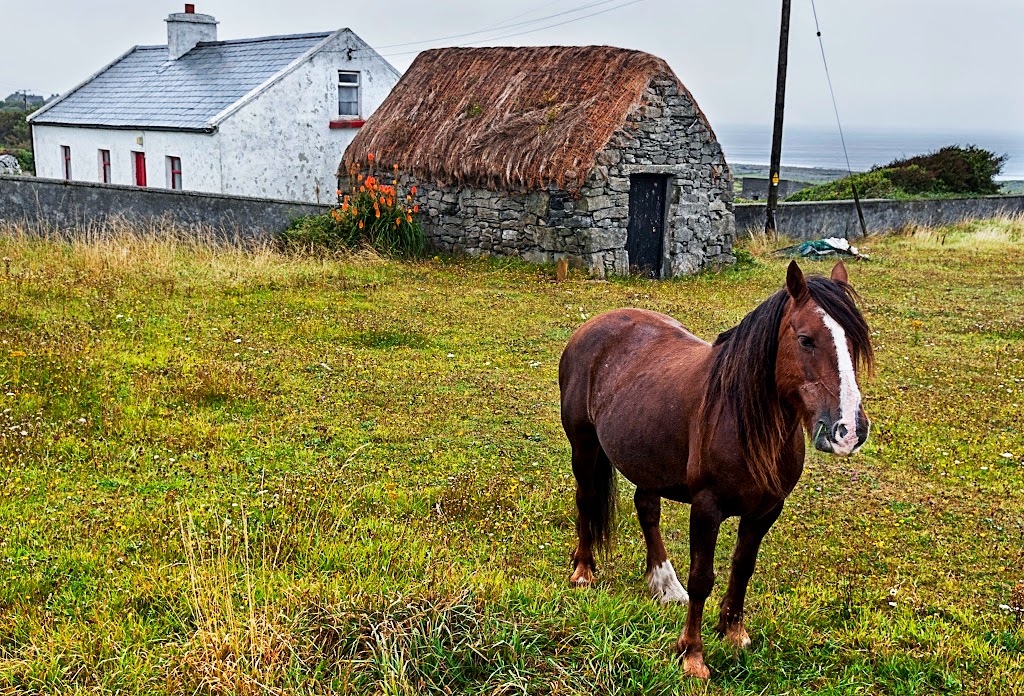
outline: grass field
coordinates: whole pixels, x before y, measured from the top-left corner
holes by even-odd
[[[11,227],[0,236],[0,642],[0,693],[756,694],[1022,694],[1024,682],[1024,222],[1011,220],[916,232],[862,243],[872,259],[849,267],[875,336],[878,374],[862,384],[874,431],[862,453],[844,460],[812,452],[802,481],[763,547],[747,605],[753,651],[736,656],[710,633],[737,524],[724,525],[705,631],[710,684],[687,682],[672,649],[686,609],[653,605],[642,580],[644,550],[627,484],[621,483],[616,546],[600,563],[596,590],[567,588],[574,519],[568,449],[558,421],[556,363],[567,338],[589,315],[624,305],[670,312],[706,339],[730,326],[783,283],[785,263],[750,245],[738,269],[668,282],[623,279],[598,283],[578,274],[556,285],[553,270],[504,261],[386,261],[367,254],[321,260],[117,232],[110,239],[35,241]],[[667,502],[663,519],[666,541],[681,575],[687,566],[687,508]],[[830,264],[807,262],[804,269],[826,273]]]

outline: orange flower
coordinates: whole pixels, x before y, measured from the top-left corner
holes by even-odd
[[[336,195],[340,197],[342,194],[342,193],[341,189],[337,189],[336,194]]]
[[[410,194],[406,196],[406,201],[411,201],[412,199],[412,198],[411,194]]]
[[[363,179],[363,175],[360,173],[357,178],[358,181],[362,181]]]
[[[349,208],[349,204],[346,202],[345,204],[344,202],[341,208],[344,212],[345,211]]]
[[[407,214],[406,219],[406,221],[410,223],[412,222],[412,216]]]
[[[359,229],[363,229],[364,228],[364,224],[363,221],[360,220],[358,225]]]
[[[417,187],[416,186],[412,186],[410,190],[411,195],[415,195],[417,191]]]
[[[418,204],[416,205],[414,205],[413,210],[414,213],[418,213],[419,212],[419,208]]]
[[[368,161],[373,162],[374,158],[374,154],[370,153],[368,155]]]

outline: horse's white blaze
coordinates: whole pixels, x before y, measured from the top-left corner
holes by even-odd
[[[663,604],[674,602],[687,603],[689,599],[687,592],[680,583],[670,561],[666,560],[650,571],[647,579],[652,598]]]
[[[857,447],[857,415],[862,400],[856,380],[853,362],[844,330],[841,325],[819,307],[825,326],[829,329],[834,341],[840,379],[840,406],[841,418],[839,422],[846,427],[846,436],[833,442],[833,450],[839,454],[850,454]]]

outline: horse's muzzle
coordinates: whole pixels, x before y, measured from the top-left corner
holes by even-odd
[[[817,450],[828,453],[853,454],[866,442],[870,429],[870,422],[861,408],[857,414],[856,443],[853,447],[848,449],[849,445],[843,443],[848,440],[848,430],[845,424],[833,420],[828,416],[821,417],[815,426],[814,433],[814,445]]]

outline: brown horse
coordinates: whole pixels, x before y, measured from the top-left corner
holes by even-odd
[[[593,583],[594,547],[608,544],[615,501],[615,468],[636,485],[634,500],[647,548],[646,577],[652,597],[661,602],[689,602],[687,621],[677,643],[687,674],[706,679],[710,674],[703,661],[701,627],[704,605],[714,583],[713,556],[722,519],[741,517],[729,583],[721,603],[717,631],[739,649],[751,645],[743,623],[744,598],[762,539],[779,516],[784,502],[803,472],[806,428],[819,450],[847,455],[856,451],[868,437],[869,422],[862,405],[855,368],[873,364],[868,326],[856,306],[845,266],[840,262],[828,277],[804,276],[795,261],[789,265],[786,285],[710,345],[694,336],[672,317],[646,310],[624,309],[607,312],[586,322],[570,339],[559,362],[562,424],[572,446],[572,466],[576,484],[578,546],[572,556],[575,569],[569,582],[578,587]],[[686,594],[668,558],[659,528],[662,497],[690,504],[690,566]]]

